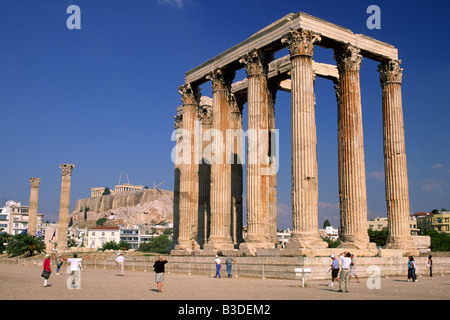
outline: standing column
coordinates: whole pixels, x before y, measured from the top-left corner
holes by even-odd
[[[175,131],[173,137],[175,140],[175,146],[172,160],[174,163],[174,184],[173,207],[173,238],[171,248],[173,250],[178,243],[179,225],[179,217],[180,195],[180,178],[179,155],[179,145],[181,145],[181,141],[182,137],[177,134],[181,128],[182,124],[182,106],[177,106],[177,115],[173,118],[175,118],[174,125]]]
[[[198,160],[199,155],[198,148],[198,141],[196,141],[196,124],[198,124],[198,93],[195,88],[192,88],[190,84],[185,84],[179,88],[183,105],[182,129],[184,129],[183,136],[183,160],[179,166],[180,170],[180,190],[179,221],[178,246],[176,249],[181,250],[195,250],[200,248],[197,241],[198,233]]]
[[[383,127],[385,178],[386,197],[389,235],[386,247],[396,249],[417,249],[413,243],[410,230],[410,214],[408,180],[403,117],[401,88],[402,76],[402,70],[400,66],[401,61],[391,61],[379,65],[380,79],[382,90],[383,118]]]
[[[313,59],[314,43],[320,40],[319,36],[309,31],[301,29],[284,37],[282,41],[288,43],[291,61],[291,80],[292,84],[291,95],[292,163],[292,201],[293,229],[291,237],[287,245],[288,248],[313,249],[326,248],[327,244],[321,238],[318,231],[318,180],[317,157],[317,143],[315,117],[315,105]]]
[[[34,178],[30,178],[31,187],[30,192],[30,200],[29,205],[28,222],[27,233],[31,235],[36,235],[37,229],[37,221],[38,199],[38,195],[40,183],[40,178],[36,178],[32,177]]]
[[[272,232],[271,236],[274,243],[278,243],[277,232],[277,184],[278,158],[277,156],[279,147],[277,143],[278,139],[276,132],[275,113],[275,106],[276,94],[278,90],[279,86],[279,81],[277,78],[267,85],[269,89],[268,112],[268,124],[270,133],[269,134],[269,147],[270,167],[269,188],[269,211],[271,222],[269,223],[273,226],[270,231]]]
[[[60,200],[60,206],[58,222],[57,247],[60,252],[67,250],[68,232],[70,201],[71,176],[74,168],[74,164],[61,164],[60,167],[62,171],[61,189]]]
[[[338,122],[339,182],[341,233],[341,238],[344,243],[342,247],[362,249],[367,248],[369,241],[367,230],[367,208],[366,185],[364,155],[363,128],[359,74],[362,58],[359,49],[350,45],[346,45],[335,50],[335,57],[338,69],[340,82],[336,88],[339,97],[338,108]]]
[[[231,72],[218,68],[210,73],[208,77],[212,84],[213,102],[213,113],[212,138],[211,175],[211,210],[210,233],[209,239],[205,248],[210,250],[233,249],[234,247],[231,236],[231,212],[232,208],[231,203],[231,166],[227,161],[226,145],[225,140],[227,130],[230,128],[230,104],[229,100],[231,84],[236,72]]]
[[[198,186],[199,190],[199,203],[198,207],[199,213],[199,242],[200,246],[204,246],[208,239],[210,233],[209,229],[210,225],[210,203],[211,181],[211,167],[209,155],[205,152],[208,145],[208,139],[201,139],[202,147],[202,157],[199,166],[199,182]],[[213,105],[211,97],[201,96],[200,102],[198,116],[201,123],[202,137],[209,135],[212,124],[213,115],[212,112]]]
[[[236,98],[232,93],[230,99],[231,116],[230,121],[230,131],[227,137],[227,147],[231,149],[231,186],[232,208],[232,215],[231,219],[232,223],[232,238],[234,245],[238,247],[243,241],[243,148],[242,121],[243,99]]]
[[[247,100],[248,110],[248,120],[247,137],[248,141],[247,162],[247,191],[246,195],[247,205],[247,236],[243,248],[245,247],[252,251],[258,248],[276,248],[272,238],[273,230],[274,227],[276,233],[276,226],[272,225],[272,220],[270,214],[269,198],[270,178],[269,147],[269,94],[267,81],[268,63],[273,60],[273,54],[265,52],[261,50],[254,50],[241,59],[241,63],[245,63],[248,81],[248,96]]]

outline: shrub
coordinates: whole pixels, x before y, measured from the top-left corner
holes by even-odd
[[[141,243],[138,249],[138,251],[145,252],[166,253],[168,248],[171,244],[171,240],[166,236],[168,235],[160,235],[160,236],[152,238],[149,242],[143,243]]]

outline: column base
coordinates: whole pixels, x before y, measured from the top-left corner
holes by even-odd
[[[420,254],[420,251],[414,243],[411,237],[409,237],[393,236],[389,237],[387,243],[385,247],[387,249],[394,249],[403,250],[401,251],[406,255],[416,255]]]
[[[275,243],[263,242],[244,242],[239,245],[239,250],[242,255],[251,256],[256,256],[257,254],[257,250],[260,249],[276,249],[276,247]]]
[[[290,238],[286,245],[286,249],[321,249],[328,248],[328,244],[322,239],[318,233],[305,233],[295,234],[293,233]]]
[[[212,251],[231,250],[235,248],[235,247],[231,239],[221,238],[213,238],[215,239],[210,239],[205,245],[204,243],[203,249],[208,251]]]
[[[188,240],[178,239],[178,244],[175,245],[173,249],[176,250],[190,250],[188,251],[195,250],[200,250],[200,245],[194,240]]]

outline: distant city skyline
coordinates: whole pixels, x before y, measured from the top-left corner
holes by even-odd
[[[450,70],[448,33],[450,3],[442,1],[324,1],[306,2],[302,1],[232,0],[225,2],[198,0],[112,0],[108,1],[66,0],[50,0],[43,2],[27,0],[2,0],[0,4],[0,108],[1,112],[0,201],[14,200],[28,206],[30,193],[30,177],[40,177],[38,212],[45,214],[44,220],[56,221],[58,217],[61,179],[60,163],[73,163],[70,206],[71,212],[77,199],[90,197],[90,187],[115,187],[121,172],[127,173],[131,184],[151,187],[165,180],[161,188],[173,191],[174,169],[171,154],[174,143],[171,139],[177,107],[182,104],[177,88],[183,84],[185,73],[244,40],[261,29],[290,13],[303,12],[395,46],[402,61],[403,75],[402,89],[411,212],[430,211],[434,209],[450,208],[449,90]],[[377,62],[364,58],[361,67],[361,84],[367,195],[368,219],[386,215],[381,94]],[[319,227],[327,218],[334,227],[339,227],[339,208],[337,146],[337,104],[332,82],[318,77],[315,82],[319,197]],[[291,205],[291,167],[290,94],[278,91],[276,101],[276,127],[279,131],[280,149],[277,189],[278,228],[292,228]],[[367,23],[371,14],[366,11],[371,4],[380,7],[380,29],[369,29]],[[71,4],[80,7],[80,29],[69,29],[67,24],[71,14],[66,11]],[[315,46],[314,61],[335,64],[332,51]],[[201,86],[203,95],[212,96],[210,82]],[[236,73],[235,82],[245,78],[245,71],[241,69]],[[247,127],[247,105],[244,105],[243,128]],[[288,53],[285,49],[277,53],[277,58]]]

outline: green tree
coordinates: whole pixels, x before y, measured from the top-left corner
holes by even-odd
[[[32,256],[44,252],[46,247],[44,242],[41,237],[37,238],[33,235],[23,234],[19,234],[11,237],[10,241],[8,242],[7,249],[7,254],[11,256],[15,256],[22,255]]]
[[[102,196],[109,195],[111,194],[111,192],[109,188],[107,186],[104,190],[104,193],[103,191]]]
[[[105,218],[101,218],[97,220],[96,223],[97,226],[103,226],[107,221],[107,219]]]
[[[376,243],[376,245],[380,247],[384,247],[386,245],[388,236],[388,228],[384,228],[380,231],[372,230],[373,229],[368,229],[368,234],[370,241]]]
[[[160,236],[152,238],[149,242],[143,243],[141,243],[138,249],[140,251],[145,252],[166,253],[168,248],[171,244],[171,240],[166,236],[168,235],[160,235]]]
[[[450,235],[436,231],[437,230],[426,230],[424,234],[428,236],[430,236],[431,243],[429,248],[433,251],[450,251]]]
[[[324,230],[327,226],[331,226],[331,224],[328,219],[326,219],[323,224],[323,228]]]

